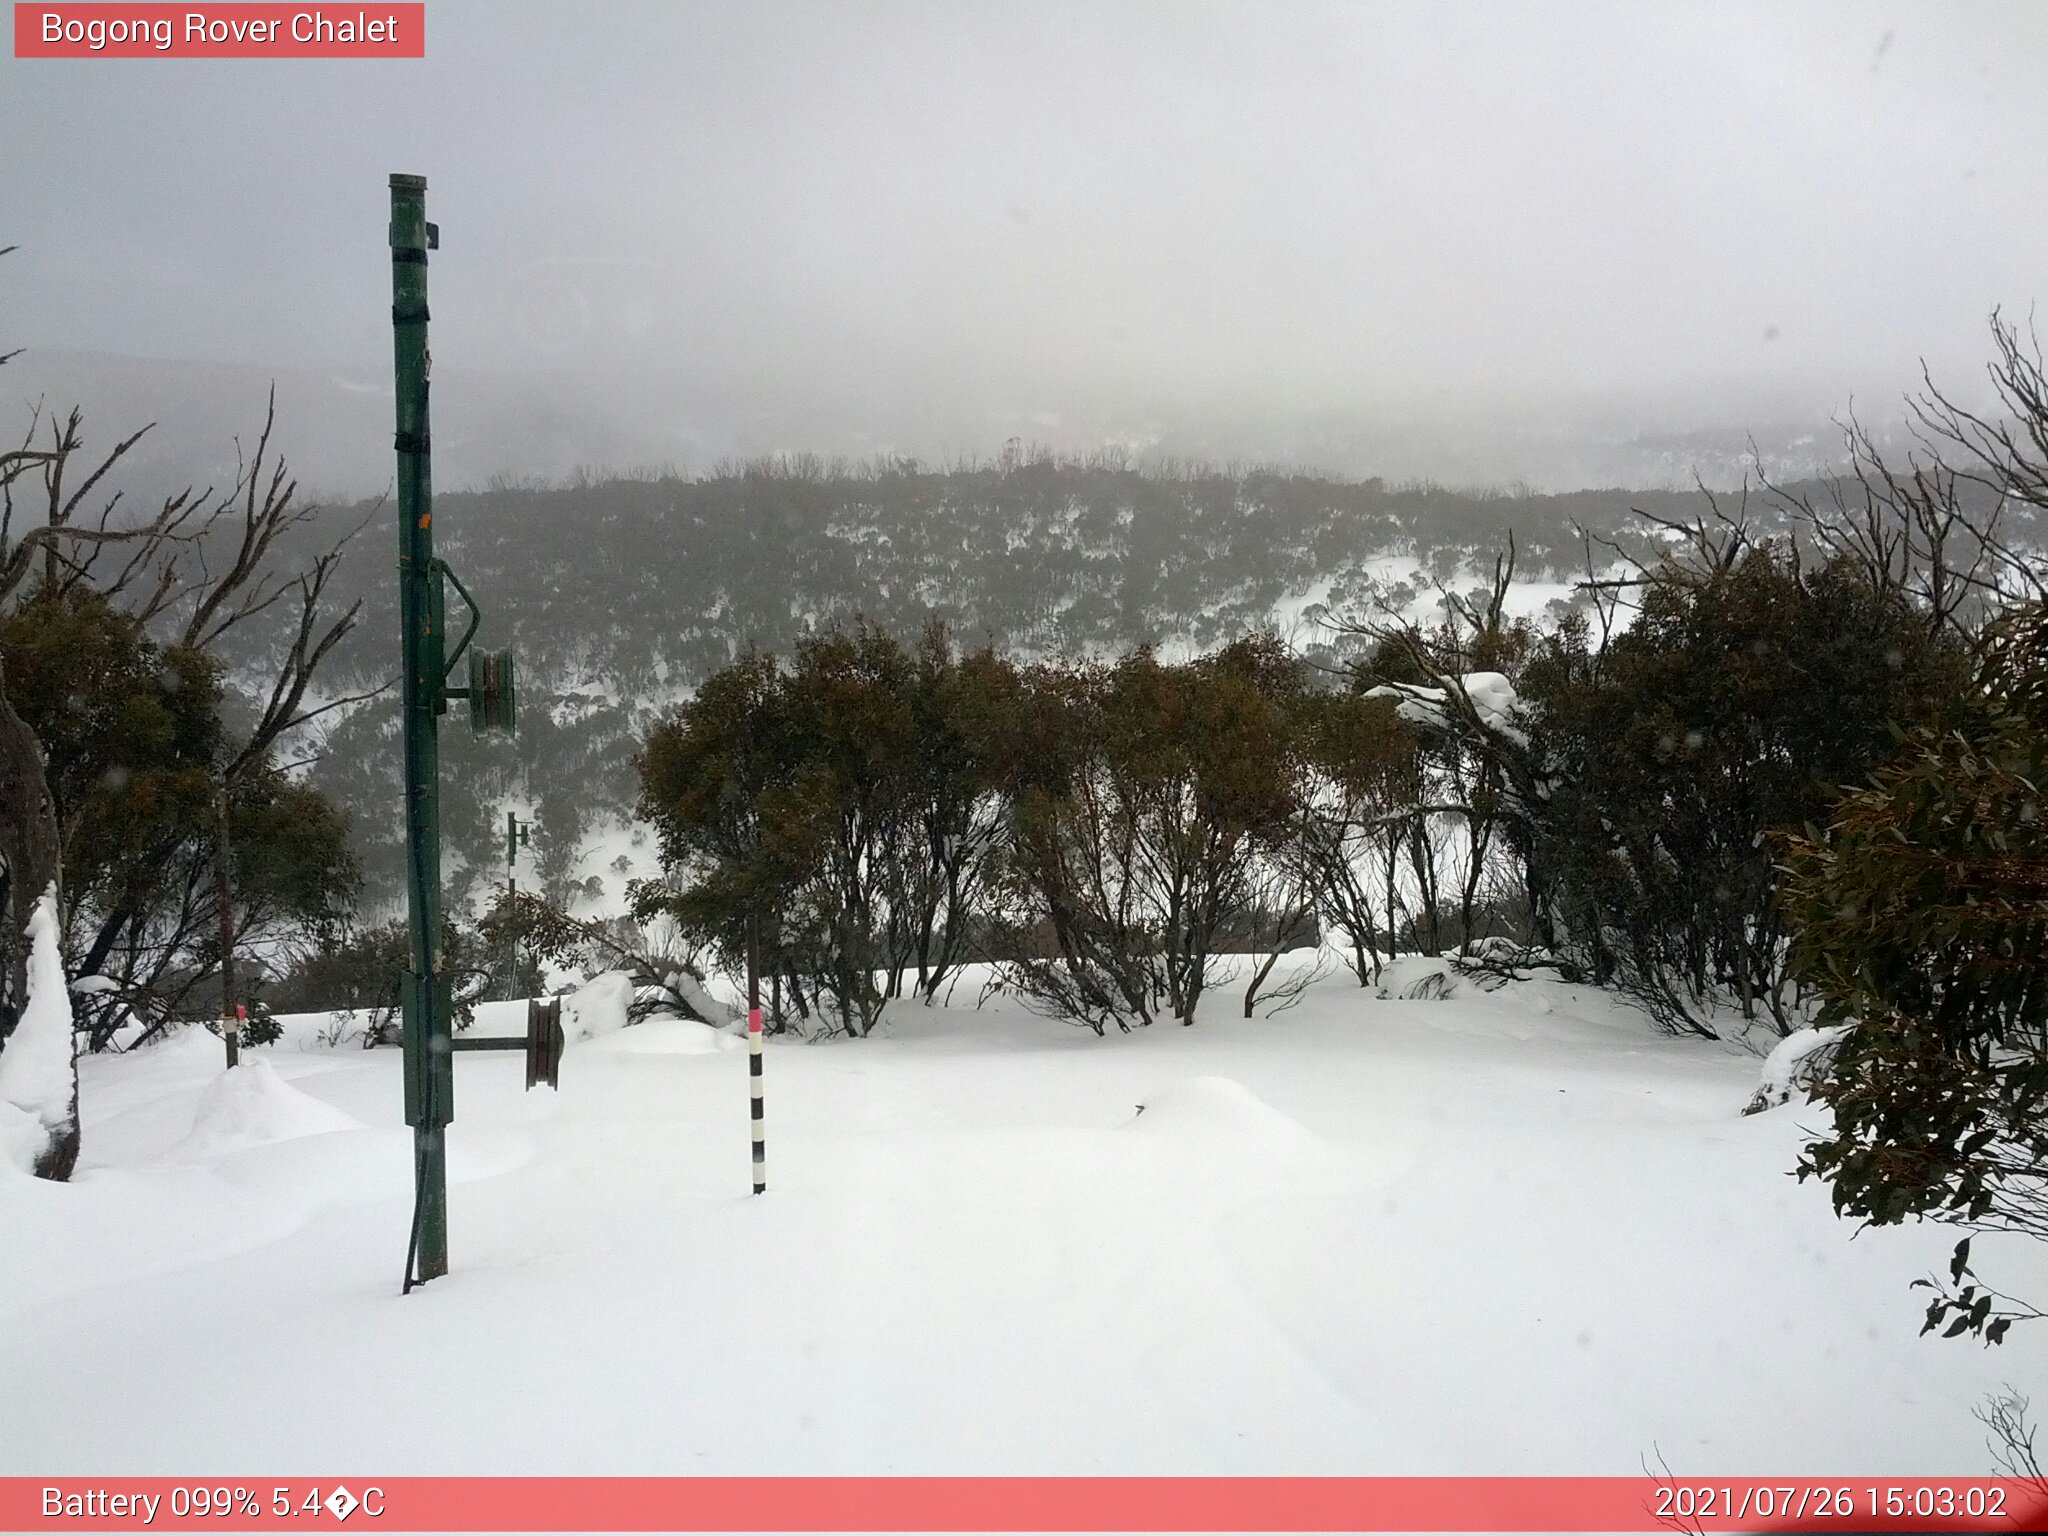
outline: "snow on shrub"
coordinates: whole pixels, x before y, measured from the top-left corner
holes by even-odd
[[[1817,1073],[1825,1068],[1835,1046],[1849,1030],[1849,1025],[1801,1028],[1784,1037],[1764,1061],[1761,1084],[1743,1111],[1752,1114],[1789,1102],[1794,1090],[1808,1088]]]
[[[1389,960],[1380,973],[1376,995],[1379,999],[1438,1000],[1450,998],[1458,991],[1460,978],[1455,974],[1448,959],[1434,956],[1408,955]]]
[[[634,986],[631,976],[622,969],[600,973],[565,998],[562,1010],[562,1024],[566,1042],[571,1043],[590,1040],[625,1027],[634,995]]]
[[[699,978],[688,971],[678,969],[670,972],[666,979],[667,989],[697,1014],[698,1019],[708,1024],[733,1021],[739,1015],[736,1008],[712,995]]]
[[[1458,688],[1482,726],[1525,748],[1530,741],[1521,721],[1521,702],[1513,684],[1502,672],[1480,671],[1465,674],[1457,679]],[[1452,716],[1447,711],[1447,690],[1440,687],[1406,683],[1388,683],[1366,690],[1365,698],[1390,697],[1397,699],[1396,713],[1406,721],[1444,732],[1452,728]]]

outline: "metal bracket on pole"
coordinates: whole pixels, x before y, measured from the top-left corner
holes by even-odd
[[[500,1051],[523,1050],[526,1055],[526,1086],[528,1090],[543,1084],[551,1089],[558,1089],[560,1064],[565,1046],[565,1035],[561,1020],[561,1002],[559,997],[528,999],[527,1033],[520,1036],[457,1036],[451,1044],[456,1051]]]
[[[447,654],[443,670],[443,678],[452,673],[456,665],[468,648],[481,622],[481,610],[470,593],[446,562],[436,559],[433,564],[436,576],[453,586],[469,611],[469,621],[458,642]]]

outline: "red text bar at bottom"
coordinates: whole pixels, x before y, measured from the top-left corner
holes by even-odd
[[[2048,1528],[2048,1489],[2015,1479],[1958,1478],[1332,1477],[247,1477],[228,1478],[0,1478],[0,1531],[253,1530],[700,1532],[1267,1532],[2017,1531]]]

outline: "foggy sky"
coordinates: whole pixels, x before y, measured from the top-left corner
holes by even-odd
[[[422,172],[442,238],[431,276],[436,365],[510,402],[630,418],[648,445],[709,451],[753,420],[775,423],[764,446],[992,450],[1008,432],[1133,434],[1184,418],[1286,424],[1416,410],[1510,417],[1572,400],[1621,420],[1741,419],[1895,401],[1926,360],[1951,381],[1977,377],[1991,306],[2027,311],[2048,281],[2048,7],[1889,5],[1054,4],[431,4],[426,61],[0,61],[0,245],[0,346],[34,349],[0,378],[0,404],[17,405],[36,353],[87,352],[329,373],[340,390],[382,390],[389,357],[386,173]]]

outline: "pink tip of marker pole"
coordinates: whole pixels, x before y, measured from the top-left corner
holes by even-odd
[[[752,1033],[759,1033],[762,1029],[762,1012],[760,1008],[756,1007],[749,1010],[748,1021],[748,1030]]]

